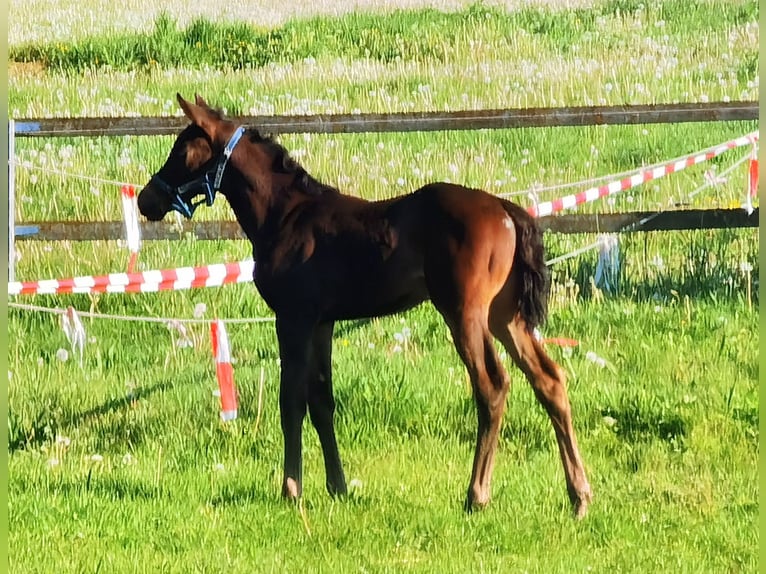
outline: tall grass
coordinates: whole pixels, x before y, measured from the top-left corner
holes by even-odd
[[[354,13],[337,18],[319,17],[289,22],[275,29],[264,30],[240,22],[222,23],[199,17],[182,30],[167,14],[160,15],[151,34],[126,34],[89,37],[71,42],[41,43],[11,47],[11,60],[19,62],[38,62],[54,70],[78,73],[96,67],[124,70],[154,66],[162,68],[185,68],[214,67],[228,69],[263,66],[270,63],[291,63],[313,58],[369,59],[384,62],[423,61],[446,61],[472,47],[474,37],[505,50],[513,47],[519,36],[530,36],[542,50],[562,54],[591,50],[594,40],[624,41],[611,35],[609,30],[656,23],[649,36],[658,39],[668,35],[683,45],[702,24],[713,33],[729,33],[729,25],[740,26],[757,22],[757,4],[753,2],[731,3],[696,3],[690,10],[688,2],[673,0],[669,2],[608,2],[593,9],[576,9],[554,12],[544,8],[530,7],[511,12],[477,4],[463,11],[448,13],[435,10],[397,11],[386,15]],[[742,71],[753,79],[756,69],[746,66]]]
[[[597,498],[589,517],[582,525],[571,521],[550,424],[516,370],[501,440],[492,507],[478,516],[463,517],[459,505],[467,479],[476,419],[461,364],[448,343],[446,329],[429,306],[398,317],[341,326],[336,334],[335,364],[339,439],[353,489],[348,501],[331,501],[324,492],[321,457],[314,432],[306,430],[306,488],[302,510],[278,500],[281,442],[276,403],[278,364],[270,326],[230,327],[241,401],[240,420],[223,426],[217,419],[214,377],[203,326],[190,327],[194,348],[176,348],[166,327],[95,320],[86,324],[90,339],[83,364],[57,359],[57,348],[67,345],[50,318],[12,312],[10,318],[12,376],[10,391],[11,552],[16,571],[75,571],[101,564],[114,572],[140,569],[262,571],[303,568],[312,571],[416,571],[469,572],[479,561],[485,570],[546,572],[595,571],[756,571],[758,418],[756,317],[737,302],[669,298],[647,305],[625,298],[612,301],[573,301],[557,307],[545,331],[577,338],[582,345],[572,353],[550,350],[568,371],[577,428]],[[265,410],[256,432],[259,369],[266,372]],[[235,309],[240,287],[215,296],[227,311]],[[397,336],[407,325],[411,334],[406,347],[397,353]],[[608,361],[604,369],[589,361],[587,350]],[[125,304],[113,299],[100,303],[108,308]],[[168,300],[151,298],[154,310]],[[193,300],[208,300],[208,294],[194,294]],[[129,339],[142,341],[141,346],[122,343]]]
[[[351,13],[338,20],[323,18],[291,22],[276,29],[260,31],[246,24],[226,24],[200,20],[181,30],[168,18],[159,19],[153,34],[127,34],[117,37],[93,37],[71,42],[39,43],[12,47],[12,56],[18,63],[11,67],[9,108],[12,116],[176,114],[175,91],[206,94],[229,113],[283,114],[517,107],[757,99],[757,2],[714,2],[696,3],[692,9],[683,9],[686,3],[649,3],[643,8],[604,3],[593,12],[572,10],[554,12],[532,8],[508,13],[480,6],[450,15],[432,11],[396,13],[387,17]]]

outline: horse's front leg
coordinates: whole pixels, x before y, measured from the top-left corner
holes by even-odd
[[[325,465],[327,491],[332,495],[346,495],[347,489],[345,477],[338,450],[334,427],[335,404],[332,385],[332,345],[333,323],[328,322],[319,325],[314,332],[313,341],[313,357],[308,392],[308,404],[310,417],[317,432],[322,447]]]
[[[306,324],[304,320],[293,317],[287,318],[278,316],[276,324],[279,346],[281,367],[279,403],[284,445],[282,496],[291,499],[297,499],[302,494],[302,428],[307,409],[309,372],[311,367],[311,342],[312,326]]]

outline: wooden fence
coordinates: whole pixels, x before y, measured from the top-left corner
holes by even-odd
[[[755,209],[750,215],[744,209],[683,209],[685,210],[646,211],[606,214],[574,214],[539,217],[539,223],[544,230],[563,234],[659,231],[759,227],[759,209]],[[124,238],[125,223],[121,221],[89,222],[62,221],[58,222],[30,222],[16,226],[16,239],[21,241],[30,240],[57,241],[61,240],[80,241],[113,240]],[[165,221],[157,222],[141,221],[140,225],[141,237],[145,240],[176,240],[186,238],[204,240],[227,239],[246,239],[237,221],[186,221],[180,226]]]
[[[444,112],[412,112],[408,113],[277,116],[230,116],[234,122],[259,128],[260,132],[274,134],[301,133],[354,133],[505,129],[519,128],[670,123],[727,121],[750,121],[759,119],[758,102],[726,102],[544,108],[533,108]],[[20,137],[163,135],[176,134],[189,123],[186,117],[169,117],[20,119],[15,121],[15,136]]]
[[[261,132],[272,134],[303,133],[358,133],[494,129],[729,121],[753,121],[759,119],[759,102],[745,101],[616,106],[600,106],[380,114],[354,114],[287,116],[231,116],[232,121],[258,128]],[[758,227],[759,209],[748,215],[743,209],[725,210],[717,209],[607,214],[584,214],[549,216],[540,219],[542,228],[561,233],[644,231],[740,227]],[[145,136],[177,134],[188,122],[185,117],[175,117],[19,119],[9,123],[9,151],[13,153],[13,140],[17,137]],[[9,275],[13,281],[15,240],[94,240],[123,238],[123,222],[14,222],[13,161],[9,161]],[[147,239],[177,239],[191,235],[199,239],[235,239],[243,237],[236,223],[232,221],[186,222],[180,229],[167,223],[141,222],[142,238]]]

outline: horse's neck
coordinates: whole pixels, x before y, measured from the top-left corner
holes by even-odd
[[[254,247],[254,253],[263,253],[268,250],[278,234],[279,228],[286,214],[298,204],[310,199],[304,194],[294,189],[272,189],[264,190],[256,188],[244,178],[239,177],[225,188],[224,193],[230,205],[241,228]]]
[[[242,230],[251,242],[255,241],[259,229],[262,225],[265,206],[261,207],[264,202],[258,197],[256,192],[250,190],[247,182],[240,176],[234,177],[227,175],[221,190],[234,214]]]

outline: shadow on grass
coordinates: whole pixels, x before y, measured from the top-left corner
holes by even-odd
[[[67,496],[80,497],[86,494],[112,500],[147,500],[170,499],[174,496],[172,489],[162,484],[155,484],[135,478],[120,477],[95,474],[76,480],[68,480],[53,486],[55,492]]]
[[[131,394],[113,398],[99,405],[87,410],[73,413],[60,420],[51,421],[50,414],[47,410],[39,411],[31,424],[25,427],[18,420],[13,411],[9,409],[9,452],[11,453],[32,447],[38,446],[56,434],[58,427],[75,427],[90,420],[116,411],[129,409],[136,402],[173,387],[175,383],[164,381],[149,386],[136,388]],[[57,428],[51,428],[53,424]]]
[[[623,458],[628,470],[634,473],[639,471],[643,467],[646,450],[652,441],[659,441],[671,452],[684,453],[687,449],[686,439],[691,431],[691,425],[689,421],[677,413],[646,409],[634,404],[628,404],[616,408],[608,407],[601,411],[602,417],[610,417],[615,420],[612,430],[624,446]]]
[[[209,504],[214,507],[222,507],[239,506],[253,504],[263,504],[274,505],[278,503],[288,504],[282,500],[274,489],[256,489],[251,486],[235,486],[225,485],[220,487],[218,492],[209,499]]]

